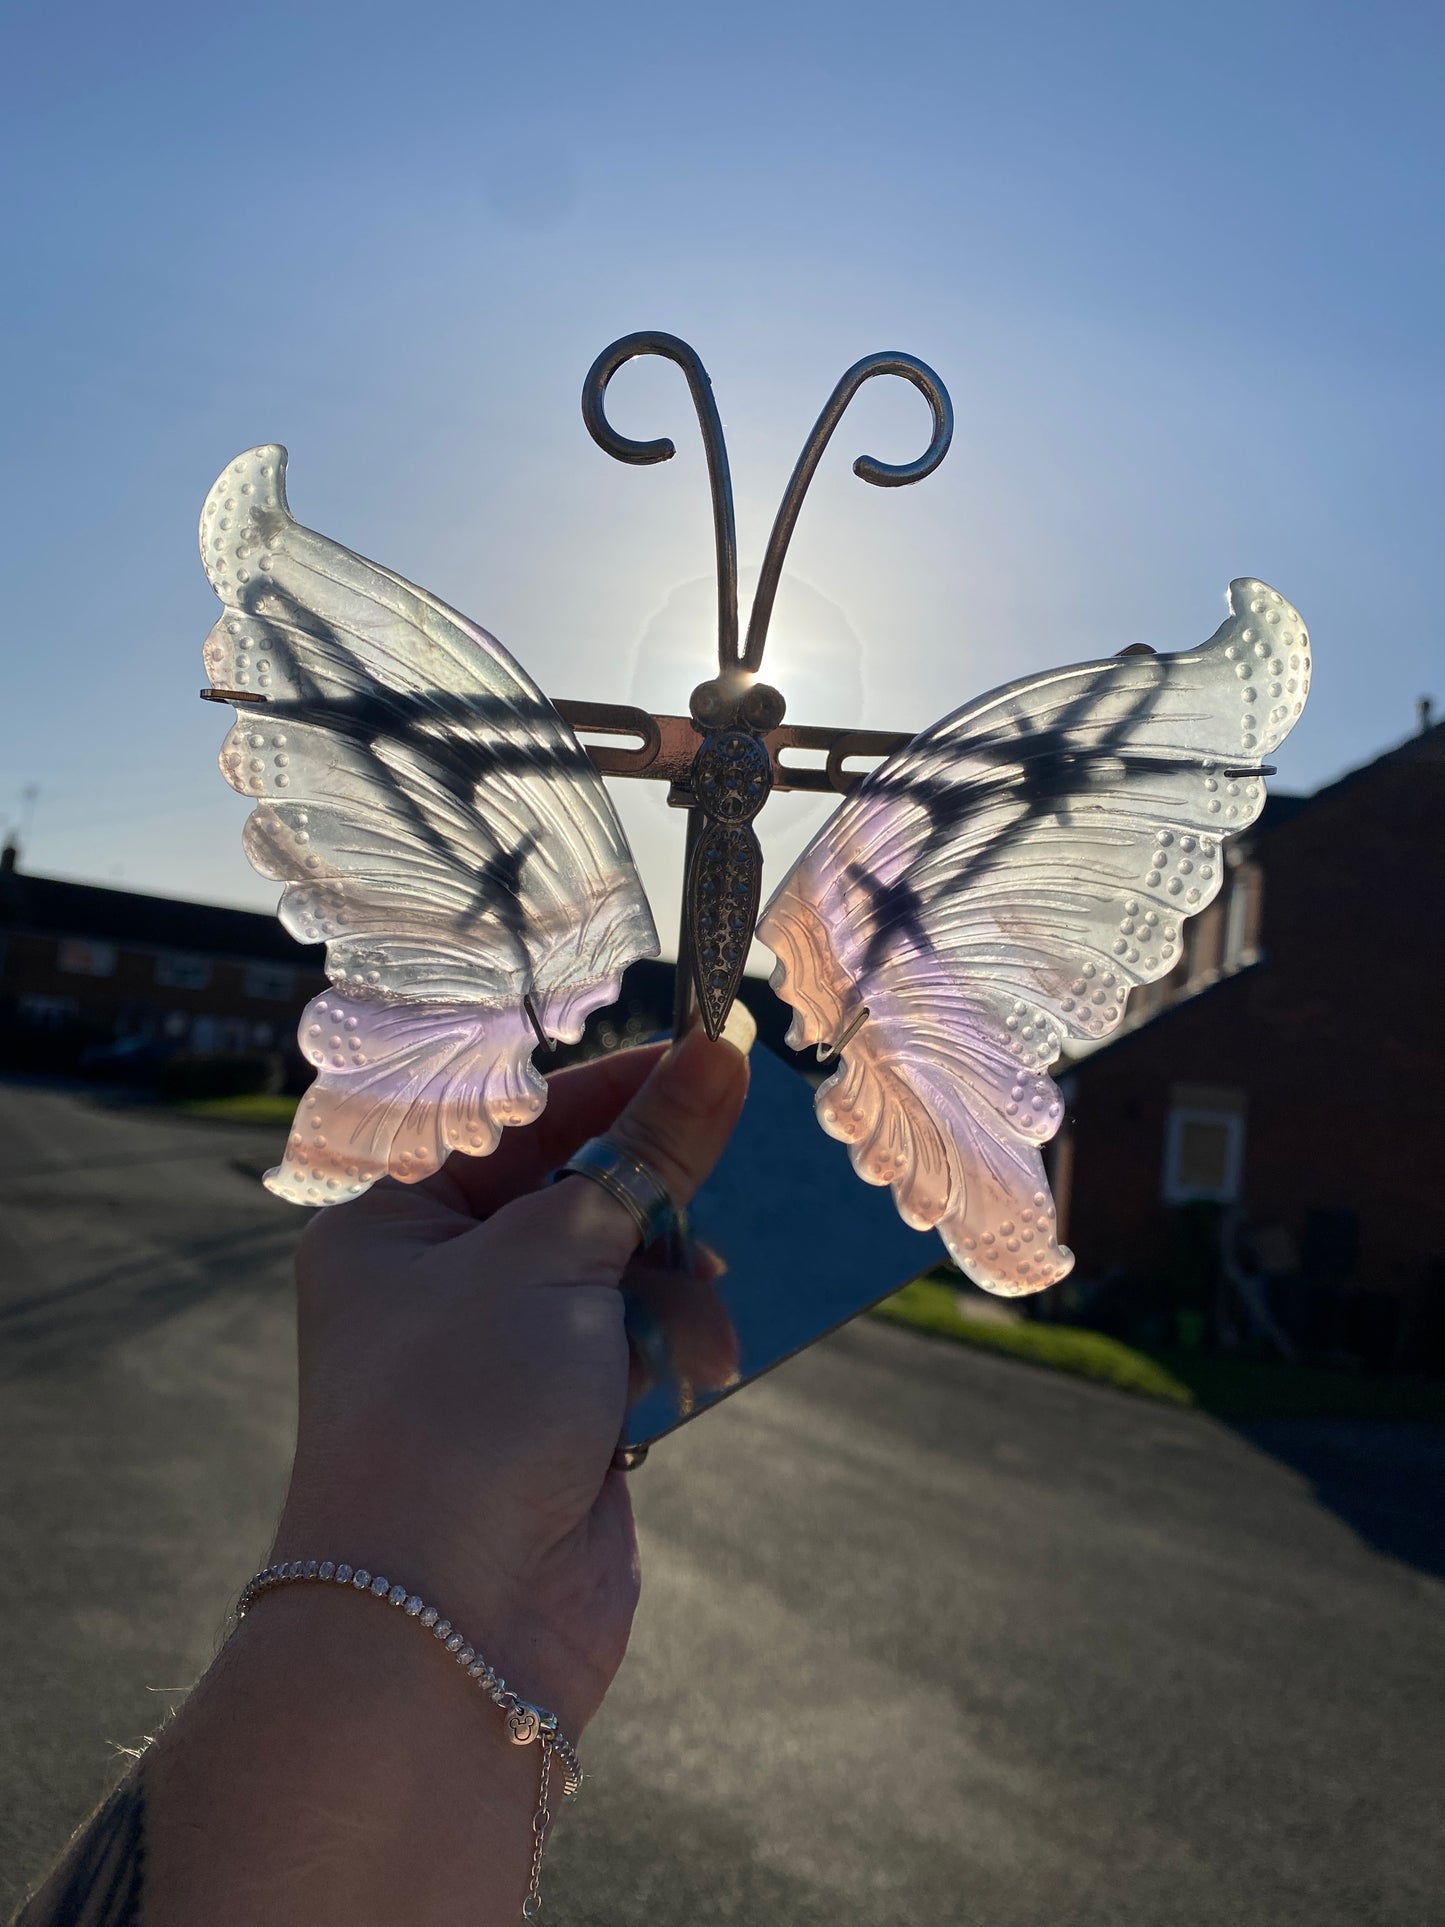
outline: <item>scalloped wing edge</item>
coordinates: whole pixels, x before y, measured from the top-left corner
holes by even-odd
[[[545,1108],[548,1087],[532,1061],[537,1039],[523,1007],[365,1002],[331,989],[310,1001],[301,1018],[298,1041],[318,1075],[299,1105],[282,1162],[264,1175],[267,1189],[295,1204],[322,1207],[355,1198],[384,1176],[412,1184],[434,1174],[454,1152],[483,1157],[494,1151],[504,1127],[531,1124]],[[580,1019],[617,1000],[620,976],[543,1003],[538,1015],[544,1027],[557,1022],[562,999]]]
[[[954,1135],[946,1135],[935,1120],[935,1107],[948,1104],[947,1089],[918,1091],[898,1066],[906,1060],[889,1046],[889,1027],[867,1022],[844,1049],[840,1068],[815,1092],[815,1110],[823,1130],[847,1146],[854,1171],[867,1183],[889,1187],[900,1217],[915,1230],[937,1229],[954,1261],[975,1283],[999,1296],[1026,1296],[1061,1280],[1074,1266],[1074,1254],[1055,1240],[1056,1214],[1039,1147],[1062,1122],[1062,1099],[1045,1072],[1019,1070],[1046,1107],[1030,1131],[991,1132],[977,1123],[967,1102],[953,1096],[960,1123]],[[776,952],[771,987],[795,1010],[786,1041],[796,1050],[841,1036],[856,1012],[856,991],[834,955],[820,916],[794,895],[795,920],[782,916],[785,893],[779,892],[777,918],[759,923],[759,938]],[[957,1138],[969,1129],[971,1158],[964,1159]]]

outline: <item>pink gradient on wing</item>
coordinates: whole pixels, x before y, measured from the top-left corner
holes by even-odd
[[[788,1040],[796,1049],[842,1037],[866,993],[870,1015],[846,1047],[841,1067],[817,1090],[816,1107],[822,1128],[848,1145],[854,1168],[867,1182],[890,1186],[901,1217],[917,1229],[937,1228],[951,1255],[977,1284],[1002,1295],[1026,1295],[1056,1282],[1072,1268],[1073,1255],[1055,1240],[1055,1216],[1038,1146],[1057,1129],[1063,1107],[1051,1078],[1018,1059],[984,994],[974,999],[944,968],[915,958],[901,985],[868,968],[846,915],[831,923],[803,894],[784,889],[758,932],[779,957],[773,985],[796,1009]]]
[[[281,1165],[266,1175],[267,1188],[296,1203],[321,1206],[356,1196],[383,1175],[413,1183],[438,1169],[453,1150],[479,1156],[493,1151],[503,1127],[531,1122],[545,1106],[546,1086],[530,1062],[537,1040],[524,1011],[514,1008],[365,1002],[330,990],[308,1004],[300,1025],[300,1044],[319,1075],[300,1105]]]

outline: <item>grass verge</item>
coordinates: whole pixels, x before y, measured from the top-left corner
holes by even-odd
[[[1229,1423],[1266,1419],[1445,1420],[1445,1384],[1441,1380],[1377,1374],[1353,1367],[1301,1364],[1150,1348],[1149,1356],[1190,1388],[1198,1407]]]
[[[1175,1375],[1147,1355],[1106,1336],[1085,1329],[1022,1321],[1014,1325],[970,1318],[959,1310],[956,1289],[929,1276],[914,1280],[874,1309],[876,1315],[932,1334],[1015,1357],[1029,1363],[1073,1374],[1175,1405],[1193,1405],[1195,1393]]]
[[[183,1101],[176,1107],[188,1115],[234,1122],[268,1125],[290,1126],[300,1100],[289,1096],[254,1093],[227,1097]]]
[[[1387,1376],[1344,1367],[1293,1364],[1163,1348],[1139,1349],[1083,1328],[1021,1321],[1017,1324],[985,1322],[960,1311],[956,1291],[949,1282],[930,1276],[915,1280],[874,1309],[877,1315],[912,1328],[1179,1406],[1193,1406],[1229,1423],[1274,1419],[1445,1420],[1445,1381]]]

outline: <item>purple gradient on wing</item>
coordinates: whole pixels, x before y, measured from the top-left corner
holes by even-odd
[[[796,1007],[789,1043],[831,1046],[848,1035],[842,1069],[817,1092],[820,1122],[849,1145],[855,1167],[868,1182],[888,1184],[907,1223],[938,1228],[956,1261],[979,1284],[1002,1294],[1030,1293],[1065,1275],[1074,1260],[1060,1244],[1039,1148],[1062,1122],[1062,1100],[1047,1072],[1068,1036],[1097,1041],[1119,1027],[1130,988],[1165,977],[1182,955],[1183,922],[1213,901],[1224,879],[1223,837],[1254,822],[1265,802],[1258,757],[1274,749],[1300,715],[1310,681],[1309,641],[1297,611],[1266,584],[1243,578],[1230,584],[1231,615],[1201,648],[1169,656],[1135,655],[1061,669],[998,689],[933,726],[863,781],[806,850],[764,911],[757,934],[778,956],[773,986]]]
[[[773,985],[797,1010],[788,1040],[796,1049],[842,1036],[866,998],[870,1015],[846,1047],[841,1068],[818,1089],[815,1103],[822,1128],[848,1145],[855,1170],[869,1183],[890,1185],[901,1217],[917,1229],[937,1228],[956,1261],[981,1286],[1005,1296],[1044,1289],[1068,1273],[1074,1259],[1055,1239],[1055,1215],[1038,1146],[1057,1130],[1063,1107],[1056,1087],[1037,1062],[1043,1043],[1032,1025],[1007,1029],[989,985],[974,993],[942,964],[913,949],[895,969],[869,968],[857,918],[850,917],[836,877],[832,889],[806,869],[776,900],[760,933],[779,958]],[[820,900],[806,898],[810,882]]]

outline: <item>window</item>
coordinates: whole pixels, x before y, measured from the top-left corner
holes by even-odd
[[[44,1027],[58,1027],[74,1019],[79,1014],[76,1000],[67,997],[38,994],[24,994],[19,997],[17,1006],[19,1015],[25,1022]]]
[[[250,1025],[244,1018],[224,1017],[202,1013],[191,1020],[189,1048],[195,1054],[243,1054],[251,1047]]]
[[[291,967],[283,964],[262,964],[248,965],[245,975],[245,993],[248,997],[260,1000],[284,1001],[293,997],[295,986],[295,973]]]
[[[210,980],[211,966],[207,958],[185,953],[163,953],[156,959],[155,982],[165,987],[198,990],[206,988]]]
[[[117,947],[112,943],[74,937],[61,939],[57,947],[57,967],[61,972],[96,977],[105,977],[114,974],[117,963]]]
[[[1166,1128],[1162,1192],[1164,1202],[1174,1205],[1203,1199],[1226,1203],[1235,1201],[1239,1195],[1244,1137],[1244,1118],[1238,1110],[1177,1104],[1169,1113]]]
[[[1211,905],[1187,925],[1187,982],[1191,989],[1201,989],[1218,976],[1220,965],[1219,943],[1220,935],[1218,907]]]
[[[1224,967],[1232,971],[1256,960],[1257,951],[1262,874],[1253,864],[1241,864],[1233,872],[1228,893],[1224,945]]]
[[[1140,1023],[1155,1013],[1166,1001],[1167,992],[1162,981],[1155,980],[1133,987],[1128,994],[1127,1015],[1134,1023]]]

